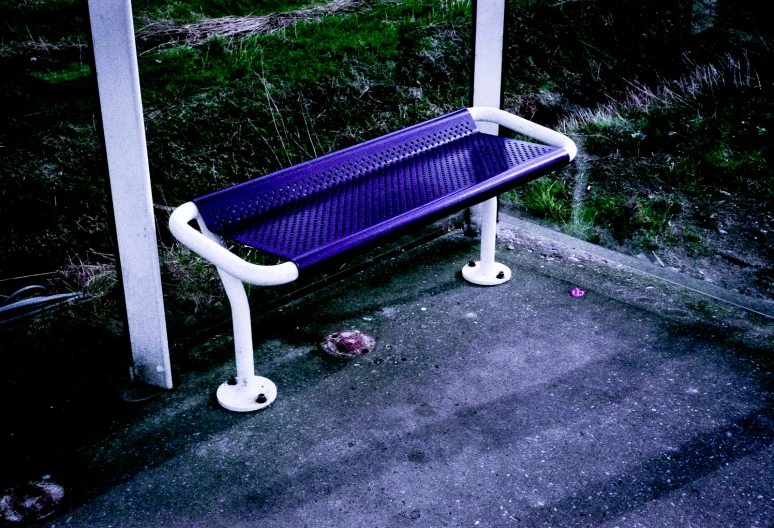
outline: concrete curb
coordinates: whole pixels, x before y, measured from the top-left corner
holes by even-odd
[[[768,318],[774,319],[774,303],[746,296],[654,265],[648,262],[601,247],[572,237],[551,229],[499,212],[500,226],[519,229],[569,247],[619,264],[636,271],[671,283]]]

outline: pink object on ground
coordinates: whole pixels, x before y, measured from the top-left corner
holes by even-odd
[[[571,291],[571,295],[574,297],[581,297],[584,295],[584,291],[576,287]]]
[[[376,343],[375,338],[358,330],[343,330],[329,335],[324,338],[320,346],[323,352],[332,357],[346,359],[363,355],[374,350]]]

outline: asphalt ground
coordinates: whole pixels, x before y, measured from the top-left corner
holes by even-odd
[[[278,384],[279,397],[269,409],[240,415],[220,409],[214,398],[215,388],[234,371],[230,335],[219,335],[185,352],[185,368],[177,372],[177,388],[116,417],[109,429],[95,435],[63,463],[55,479],[65,487],[66,498],[57,515],[38,525],[82,527],[403,527],[479,526],[562,527],[759,527],[774,525],[774,320],[621,264],[617,260],[547,238],[518,224],[502,222],[497,259],[512,268],[513,279],[498,287],[477,287],[464,282],[459,271],[477,253],[478,244],[456,231],[313,293],[281,309],[254,315],[255,370]],[[323,336],[342,329],[359,329],[377,338],[375,351],[354,360],[332,360],[317,351]],[[572,288],[583,289],[583,297],[570,296]]]

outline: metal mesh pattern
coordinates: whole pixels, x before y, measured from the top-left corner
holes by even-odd
[[[209,228],[215,232],[256,216],[261,216],[271,211],[363,176],[370,172],[473,133],[475,126],[471,120],[456,119],[424,134],[411,134],[412,129],[377,140],[317,159],[262,178],[263,183],[268,178],[276,177],[278,185],[248,185],[235,187],[240,193],[230,192],[229,198],[217,204],[209,203],[205,220]],[[196,201],[201,211],[200,200]]]
[[[393,230],[425,219],[430,221],[501,191],[510,182],[545,172],[567,157],[562,149],[501,138],[478,132],[465,110],[388,136],[195,200],[208,227],[215,232],[270,253],[293,260],[301,269],[380,237]]]

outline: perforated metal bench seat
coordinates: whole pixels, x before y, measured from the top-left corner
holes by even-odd
[[[375,242],[387,234],[422,223],[429,223],[554,170],[567,163],[571,156],[564,148],[531,143],[484,134],[478,130],[468,110],[462,110],[432,120],[194,200],[207,227],[213,232],[294,262],[299,269],[306,268],[368,243]]]
[[[496,108],[472,107],[197,199],[180,205],[170,216],[169,229],[180,242],[216,266],[232,309],[237,374],[217,389],[218,402],[229,410],[243,412],[258,410],[272,404],[278,391],[271,380],[255,374],[249,304],[244,283],[270,287],[296,281],[301,270],[381,239],[387,235],[421,223],[430,222],[477,202],[484,202],[481,217],[481,260],[468,262],[462,267],[462,279],[479,286],[493,286],[510,281],[511,270],[495,260],[497,202],[493,196],[562,166],[573,159],[577,150],[571,138]],[[219,234],[283,258],[288,261],[269,266],[249,263],[229,250]],[[500,125],[546,144],[537,144],[503,138],[479,132],[475,122]],[[199,230],[189,224],[195,220]]]

